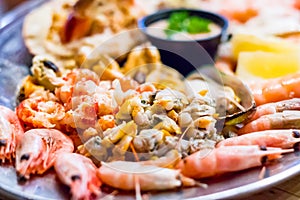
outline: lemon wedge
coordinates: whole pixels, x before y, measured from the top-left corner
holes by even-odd
[[[300,48],[299,45],[297,45],[289,41],[287,41],[278,37],[272,36],[261,36],[242,34],[237,34],[233,36],[232,41],[232,52],[235,59],[237,60],[241,52],[248,52],[261,51],[277,53],[279,53],[300,52]]]
[[[300,54],[296,52],[286,53],[276,53],[256,51],[257,52],[243,52],[239,54],[237,65],[236,74],[240,79],[247,82],[251,81],[267,79],[271,78],[275,78],[289,74],[295,73],[300,71]]]

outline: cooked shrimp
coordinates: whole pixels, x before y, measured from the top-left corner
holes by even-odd
[[[15,158],[16,139],[24,134],[24,131],[22,126],[17,116],[13,111],[6,107],[0,105],[0,160],[5,163],[6,158],[9,162],[14,156]]]
[[[16,112],[20,120],[26,125],[30,127],[39,128],[53,128],[57,125],[59,121],[63,119],[65,115],[65,111],[64,107],[60,104],[54,101],[47,101],[42,98],[34,98],[30,99],[26,99],[22,101],[16,109]]]
[[[269,147],[276,147],[286,149],[292,148],[295,144],[300,142],[300,130],[294,129],[295,130],[291,129],[287,130],[270,130],[254,132],[236,137],[228,138],[218,143],[216,147],[225,146],[247,145],[257,145]]]
[[[151,165],[144,165],[140,163],[136,162],[116,161],[114,162],[106,163],[102,163],[102,166],[98,170],[98,174],[102,182],[108,185],[118,189],[127,190],[134,190],[137,183],[142,191],[157,190],[175,189],[181,186],[194,186],[198,184],[194,180],[181,175],[179,170],[158,167]]]
[[[294,0],[294,6],[295,8],[300,10],[300,0]]]
[[[90,159],[86,157],[79,154],[73,153],[62,152],[57,155],[57,158],[54,164],[54,168],[59,179],[63,183],[70,187],[70,191],[73,199],[90,199],[94,195],[98,196],[100,194],[100,190],[101,182],[98,177],[96,173],[97,168]]]
[[[265,147],[260,149],[259,146],[252,145],[250,146],[223,146],[216,148],[212,150],[202,150],[190,155],[179,162],[179,163],[176,167],[181,170],[182,174],[188,177],[193,178],[202,178],[209,177],[228,172],[233,172],[250,168],[260,166],[265,162],[269,160],[274,160],[280,158],[282,153],[286,153],[294,151],[292,149],[286,150],[279,148],[274,148],[270,147],[265,149]]]
[[[236,0],[222,0],[222,4],[221,5],[219,0],[208,0],[210,1],[205,0],[201,0],[201,2],[197,7],[201,6],[201,9],[206,9],[223,15],[229,19],[231,24],[238,23],[244,24],[245,23],[252,18],[260,14],[259,6],[257,5],[256,1],[250,0],[234,1]],[[194,4],[193,6],[195,7],[196,3],[192,3]]]
[[[66,84],[60,87],[55,89],[55,94],[58,99],[63,103],[66,105],[64,106],[70,105],[71,103],[71,99],[73,92],[73,85]]]
[[[282,112],[286,110],[300,110],[300,98],[292,98],[294,99],[285,100],[272,103],[269,103],[261,105],[257,107],[255,113],[250,119],[250,121],[251,121],[255,120],[264,115],[277,113],[278,112]]]
[[[23,136],[17,145],[16,154],[16,170],[19,176],[19,177],[27,179],[30,177],[30,174],[42,174],[51,167],[52,167],[54,163],[58,153],[63,152],[72,152],[74,149],[73,143],[71,139],[58,130],[52,129],[32,129],[25,132]]]
[[[260,105],[272,102],[275,102],[288,99],[300,97],[300,89],[299,85],[300,81],[300,73],[295,73],[297,74],[292,74],[277,78],[265,80],[259,83],[255,82],[256,83],[249,84],[250,89],[251,89],[254,96],[255,101],[257,105]]]
[[[63,78],[66,81],[71,85],[77,83],[75,82],[84,81],[90,80],[96,83],[97,84],[99,84],[100,80],[99,76],[94,72],[92,70],[86,69],[74,69]]]
[[[77,80],[79,80],[82,78],[76,78],[79,76],[80,70],[73,70],[67,74],[63,77],[63,79],[65,82],[65,84],[55,89],[55,94],[57,97],[62,103],[69,104],[71,103],[71,99],[73,94],[74,86]],[[93,75],[94,77],[94,73],[92,76],[88,75],[85,77],[90,80],[94,80]],[[87,75],[87,72],[85,71],[82,73],[86,72]],[[84,77],[83,75],[82,77]]]
[[[299,119],[300,121],[300,112],[298,111],[283,111],[285,112],[272,114],[262,116],[259,118],[246,124],[242,128],[237,131],[239,135],[253,132],[266,130],[273,129],[290,129],[294,128],[296,129],[300,128]]]
[[[94,127],[99,124],[103,130],[114,127],[114,119],[112,114],[114,109],[112,105],[112,98],[105,95],[96,94],[93,96],[85,95],[77,97],[72,97],[73,110],[69,110],[66,114],[64,119],[59,123],[68,125],[74,128],[86,129],[90,127]]]
[[[256,8],[252,7],[249,6],[249,7],[242,9],[233,9],[230,7],[232,9],[222,10],[220,11],[220,15],[221,14],[225,16],[231,20],[236,21],[240,23],[245,23],[252,18],[258,15],[259,13],[259,12]]]

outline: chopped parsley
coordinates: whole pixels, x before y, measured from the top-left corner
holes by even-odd
[[[185,11],[181,11],[183,12],[175,12],[171,14],[168,20],[168,26],[166,30],[165,28],[165,32],[169,38],[174,34],[177,32],[186,32],[192,34],[202,33],[206,33],[210,31],[209,26],[211,22],[210,20],[202,18],[197,16],[193,16],[189,15],[189,13]]]

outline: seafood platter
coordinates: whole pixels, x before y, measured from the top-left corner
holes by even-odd
[[[15,11],[16,19],[0,30],[0,193],[6,199],[195,199],[219,199],[247,197],[288,179],[300,173],[300,95],[298,84],[300,77],[300,0],[185,0],[110,0],[50,0],[50,1],[27,1]],[[198,48],[175,53],[191,62],[194,68],[186,73],[186,62],[168,62],[174,55],[165,56],[166,50],[175,51],[188,44]],[[174,44],[175,49],[167,49]]]

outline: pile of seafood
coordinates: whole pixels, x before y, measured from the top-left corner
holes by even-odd
[[[140,195],[140,191],[166,190],[181,187],[208,187],[200,182],[201,178],[213,177],[225,173],[261,166],[267,166],[270,161],[279,159],[283,153],[293,152],[300,140],[300,135],[296,112],[283,112],[287,109],[298,109],[299,99],[294,99],[258,106],[255,112],[255,104],[248,108],[243,107],[243,97],[229,86],[224,86],[225,95],[222,100],[235,99],[224,103],[226,115],[221,117],[217,104],[220,98],[211,96],[207,87],[193,87],[192,83],[201,83],[194,76],[183,80],[179,73],[161,63],[159,59],[159,51],[152,46],[146,45],[131,51],[126,62],[121,68],[116,61],[114,68],[106,68],[110,72],[93,70],[96,66],[75,69],[63,72],[48,58],[40,56],[34,57],[30,75],[24,79],[19,92],[18,105],[14,111],[1,105],[1,149],[0,154],[2,163],[14,163],[19,180],[27,180],[36,175],[41,175],[53,168],[60,181],[69,186],[73,199],[83,199],[101,196],[101,189],[103,185],[122,190],[134,190]],[[153,59],[145,58],[143,62],[149,63],[140,67],[130,64],[135,58],[141,62],[146,51],[152,50]],[[225,118],[224,130],[217,130],[217,123]],[[125,73],[123,67],[131,68],[130,73]],[[244,163],[244,158],[251,155],[251,159]],[[121,77],[111,77],[116,73]],[[169,74],[169,81],[164,75]]]
[[[239,81],[236,70],[245,51],[262,48],[273,50],[266,44],[262,47],[244,41],[250,36],[240,33],[241,27],[254,26],[255,18],[261,19],[263,15],[258,1],[248,1],[243,12],[212,7],[218,1],[153,1],[150,6],[143,5],[138,1],[65,0],[61,1],[50,1],[32,13],[25,19],[23,33],[25,42],[31,53],[35,55],[32,60],[31,73],[22,81],[18,95],[16,108],[12,110],[0,105],[0,163],[14,165],[18,178],[25,181],[33,177],[53,170],[60,181],[69,187],[72,199],[90,199],[102,197],[102,188],[107,186],[118,190],[135,191],[138,198],[142,198],[141,192],[169,190],[185,187],[210,187],[200,181],[227,173],[257,167],[266,167],[286,154],[299,150],[300,134],[299,120],[300,96],[297,86],[299,73],[269,79],[259,80],[261,84]],[[232,26],[233,37],[221,46],[216,65],[224,86],[214,82],[206,76],[192,75],[183,78],[177,71],[161,63],[159,51],[149,43],[142,43],[146,39],[139,35],[128,35],[124,50],[117,45],[108,44],[116,48],[98,52],[97,56],[87,57],[97,46],[112,35],[134,28],[139,17],[161,8],[182,6],[195,7],[200,2],[201,8],[209,8],[228,17]],[[299,32],[285,34],[276,32],[280,44],[285,44],[286,40],[298,41]],[[299,15],[299,1],[285,1],[285,7],[294,8],[290,15]],[[48,17],[43,25],[44,29],[32,26],[41,14]],[[298,50],[286,44],[285,49]],[[114,57],[123,54],[121,58]],[[276,53],[280,52],[275,46]]]

